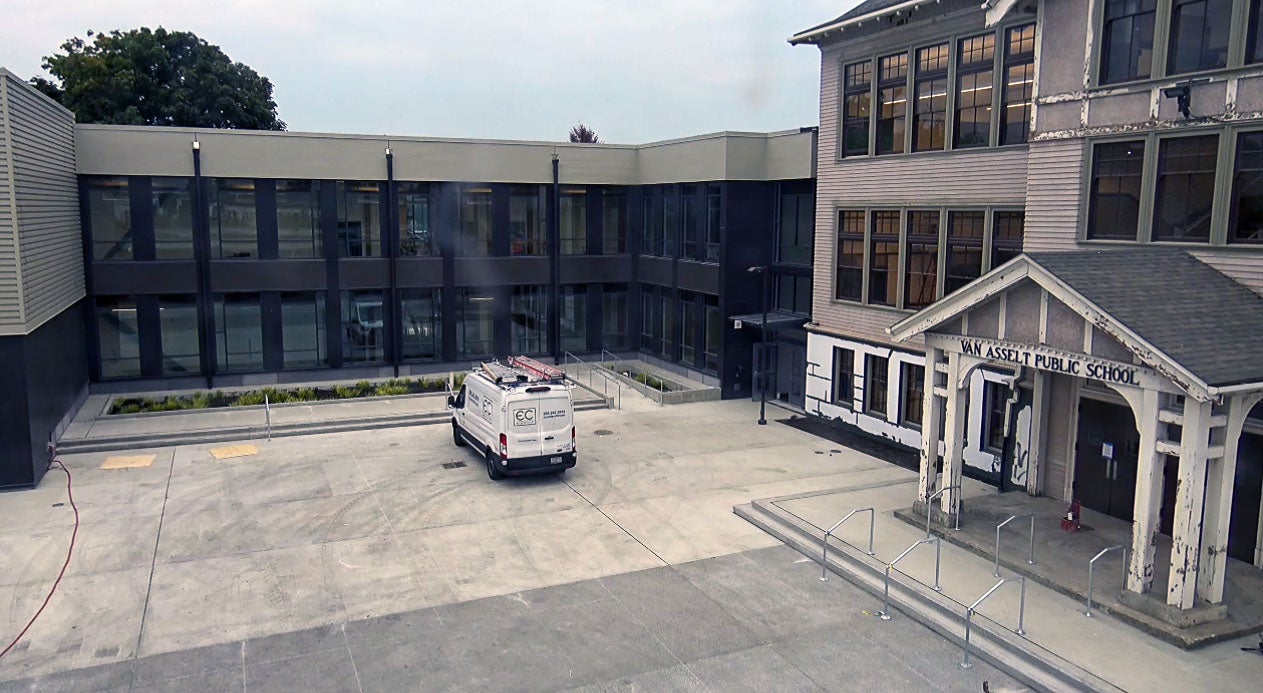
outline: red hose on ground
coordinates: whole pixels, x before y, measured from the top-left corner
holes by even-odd
[[[60,468],[67,475],[67,495],[75,517],[75,523],[65,561],[59,573],[43,603],[15,639],[0,652],[0,659],[9,653],[26,634],[30,628],[44,611],[65,574],[71,559],[80,523],[79,512],[73,498],[71,474],[61,461],[54,457],[53,463]]]

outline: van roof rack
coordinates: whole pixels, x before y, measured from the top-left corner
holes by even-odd
[[[550,383],[564,382],[566,378],[565,373],[557,368],[524,356],[512,356],[507,359],[507,365],[496,360],[481,363],[481,369],[495,384],[505,387],[545,382]]]

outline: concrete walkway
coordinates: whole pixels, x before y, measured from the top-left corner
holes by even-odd
[[[1086,618],[1083,603],[1037,583],[1027,586],[1025,626],[1027,640],[1091,672],[1124,690],[1236,691],[1255,690],[1263,673],[1263,656],[1241,652],[1240,647],[1257,644],[1257,638],[1243,638],[1187,652],[1105,614]],[[907,471],[903,482],[858,491],[843,489],[770,499],[774,505],[819,527],[829,527],[853,508],[876,507],[875,546],[876,561],[889,561],[924,536],[924,527],[916,527],[894,516],[894,511],[908,506],[916,491],[916,474]],[[966,549],[944,542],[942,546],[941,584],[944,596],[958,603],[960,613],[996,583],[992,562]],[[1017,627],[1020,590],[1010,586],[999,591],[980,607],[980,616],[1011,630]],[[899,571],[925,584],[934,584],[934,549],[923,545],[898,564]],[[869,527],[862,517],[845,524],[836,534],[855,547],[867,548]],[[995,490],[966,479],[965,499],[995,495]],[[1010,556],[1019,556],[1026,550],[1019,531],[1006,535]],[[1102,589],[1119,584],[1116,563],[1102,577]],[[880,600],[869,597],[856,604],[856,609],[880,609]],[[1012,576],[1013,572],[1002,567],[1002,576]]]

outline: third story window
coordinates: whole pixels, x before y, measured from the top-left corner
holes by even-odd
[[[958,61],[954,147],[961,148],[987,146],[990,142],[995,34],[985,34],[960,40],[958,44]]]
[[[781,194],[780,199],[780,221],[778,229],[777,262],[787,264],[810,265],[812,261],[812,249],[814,229],[814,193],[800,193],[798,194]]]
[[[547,234],[544,214],[545,200],[542,186],[522,186],[513,189],[510,194],[510,251],[512,255],[546,255],[548,251]]]
[[[717,262],[719,258],[721,234],[721,202],[722,198],[721,187],[716,184],[708,184],[707,189],[706,250],[705,259],[709,262]]]
[[[397,191],[398,211],[399,241],[400,256],[426,256],[435,254],[435,245],[431,230],[429,185],[425,183],[400,183]]]
[[[1214,194],[1217,152],[1219,139],[1217,135],[1162,139],[1159,144],[1158,170],[1154,206],[1153,241],[1209,241]]]
[[[917,57],[915,91],[915,103],[913,117],[913,151],[942,150],[945,144],[948,80],[949,44],[943,44],[917,49]]]
[[[906,53],[879,58],[878,109],[876,144],[876,154],[903,153],[904,147],[907,106],[907,91],[908,57]]]
[[[587,197],[586,190],[582,188],[566,188],[561,190],[559,217],[560,215],[560,253],[566,255],[582,255],[587,253]]]
[[[626,191],[620,188],[605,189],[602,194],[602,222],[603,254],[622,254],[628,252],[627,243],[628,212]]]
[[[1167,74],[1172,75],[1207,69],[1221,68],[1227,66],[1229,37],[1232,20],[1233,0],[1174,0],[1171,12],[1167,62]]]
[[[460,228],[460,241],[457,248],[457,254],[465,256],[484,256],[492,254],[492,193],[489,187],[469,187],[462,190],[459,212]]]
[[[1157,0],[1107,0],[1105,8],[1100,66],[1100,82],[1106,84],[1149,77],[1152,63]]]
[[[1002,104],[999,144],[1004,145],[1026,142],[1030,125],[1034,84],[1034,62],[1035,24],[1029,24],[1008,29],[1004,62]]]
[[[869,151],[869,142],[871,106],[872,61],[866,61],[845,66],[844,73],[843,146],[845,156],[867,155]]]

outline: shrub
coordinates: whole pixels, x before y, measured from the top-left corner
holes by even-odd
[[[187,403],[189,408],[198,409],[202,409],[209,408],[214,402],[214,395],[209,392],[199,392],[192,396]]]
[[[304,402],[315,401],[319,399],[318,394],[314,388],[306,387],[308,388],[300,388],[292,392],[292,396],[295,401]]]
[[[376,388],[367,380],[357,382],[354,387],[360,394],[357,396],[370,396]]]
[[[360,396],[357,388],[353,386],[337,386],[332,390],[336,399],[351,399]]]
[[[376,396],[396,396],[409,394],[410,390],[408,386],[401,384],[392,384],[396,381],[391,382],[377,386],[374,392]]]
[[[260,390],[243,393],[233,400],[230,406],[255,406],[264,404],[264,393]]]
[[[138,403],[132,402],[119,406],[116,402],[115,407],[115,413],[122,414],[132,414],[141,413],[142,409]]]

